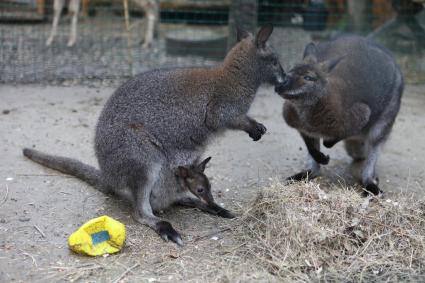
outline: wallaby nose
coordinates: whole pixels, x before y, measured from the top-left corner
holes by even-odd
[[[280,93],[284,91],[287,87],[288,86],[290,81],[288,76],[286,75],[283,80],[284,81],[276,86],[275,87],[275,92]]]

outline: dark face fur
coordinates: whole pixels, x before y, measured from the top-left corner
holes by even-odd
[[[215,203],[211,191],[211,186],[209,182],[208,178],[204,173],[205,168],[207,163],[210,161],[211,157],[209,157],[197,165],[193,165],[189,167],[183,166],[179,166],[176,173],[179,183],[182,188],[189,191],[201,200],[208,204]]]
[[[237,34],[238,42],[248,37],[250,41],[251,48],[255,49],[255,58],[256,72],[259,80],[263,83],[268,83],[276,86],[282,83],[285,77],[285,73],[279,61],[278,57],[274,51],[271,47],[267,42],[273,30],[273,25],[266,25],[260,29],[255,38],[248,32],[243,30],[238,29]]]
[[[327,61],[318,62],[317,57],[317,50],[314,44],[310,43],[306,48],[304,52],[304,63],[296,66],[288,73],[284,82],[275,88],[276,92],[285,99],[296,101],[301,101],[305,103],[313,104],[326,95],[326,90],[327,78],[329,74],[334,68],[344,57],[335,58]]]
[[[266,45],[265,47],[258,50],[258,57],[259,73],[262,78],[262,80],[270,84],[275,86],[283,83],[286,75],[279,61],[277,56],[274,52],[271,47]]]
[[[318,99],[324,95],[324,90],[326,83],[326,77],[317,66],[310,64],[304,64],[293,67],[287,75],[285,82],[277,87],[276,88],[276,92],[285,99],[292,100],[301,99],[305,100],[306,99]]]

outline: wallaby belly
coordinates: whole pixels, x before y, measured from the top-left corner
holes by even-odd
[[[158,212],[156,211],[164,210],[168,208],[177,201],[182,194],[182,192],[176,178],[171,170],[165,167],[159,174],[161,174],[153,189],[150,196],[150,203],[153,211]]]

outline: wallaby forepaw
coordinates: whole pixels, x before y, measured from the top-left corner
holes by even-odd
[[[318,151],[313,154],[312,155],[313,159],[318,163],[323,165],[327,165],[328,164],[330,159],[329,155],[324,155],[322,152]]]
[[[157,232],[165,242],[170,240],[180,246],[183,246],[183,242],[180,235],[172,226],[169,222],[165,221],[161,221],[156,224],[156,228]]]
[[[235,215],[229,211],[223,208],[222,208],[217,212],[217,216],[224,218],[226,218],[230,219],[235,218]]]
[[[328,164],[330,159],[329,155],[325,155],[323,153],[318,163],[323,165],[327,165]]]
[[[288,181],[296,181],[311,180],[317,177],[317,174],[315,174],[311,171],[313,170],[305,170],[291,176],[286,179]]]
[[[372,195],[377,196],[383,193],[381,189],[375,184],[372,183],[365,186],[365,190],[363,191],[362,196],[365,197]]]
[[[260,123],[256,123],[252,130],[249,132],[249,136],[254,140],[252,141],[257,141],[261,139],[262,136],[266,133],[267,129],[264,125]]]
[[[325,140],[323,141],[323,145],[327,148],[332,148],[335,144],[339,142],[341,140],[335,139],[331,139],[333,140]]]

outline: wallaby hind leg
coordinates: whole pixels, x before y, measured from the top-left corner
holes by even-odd
[[[399,77],[400,85],[394,89],[394,93],[391,100],[388,105],[374,125],[370,129],[365,141],[365,146],[367,150],[367,156],[363,163],[362,174],[362,184],[367,190],[375,195],[382,193],[382,192],[378,186],[378,177],[376,173],[376,165],[381,147],[388,137],[390,133],[396,117],[400,107],[400,98],[403,87],[401,76],[400,74]]]
[[[366,191],[363,195],[370,193],[374,195],[378,195],[382,192],[378,186],[378,179],[376,173],[376,165],[379,155],[381,143],[370,146],[366,159],[363,162],[361,176],[362,185],[365,187]]]
[[[182,206],[198,208],[200,210],[204,212],[219,216],[225,218],[234,218],[235,216],[229,211],[224,208],[221,207],[215,203],[211,204],[206,204],[203,202],[197,199],[189,197],[186,197],[181,199],[175,203]]]
[[[301,133],[301,135],[306,145],[308,152],[308,163],[307,170],[304,170],[294,175],[290,176],[287,180],[299,181],[307,179],[311,180],[319,176],[320,170],[320,164],[327,164],[329,161],[329,156],[325,156],[324,154],[320,152],[320,140],[316,138],[309,137]]]
[[[360,161],[366,159],[367,155],[367,151],[366,144],[364,139],[348,139],[344,141],[346,151],[349,156],[352,157],[353,161]]]
[[[135,169],[132,178],[132,180],[129,185],[133,193],[135,201],[134,212],[133,216],[135,220],[150,227],[154,230],[166,241],[170,240],[179,245],[183,245],[183,242],[179,234],[172,226],[169,222],[162,220],[154,215],[153,212],[150,201],[151,192],[160,176],[162,164],[158,163],[150,165],[148,170],[139,170]]]

